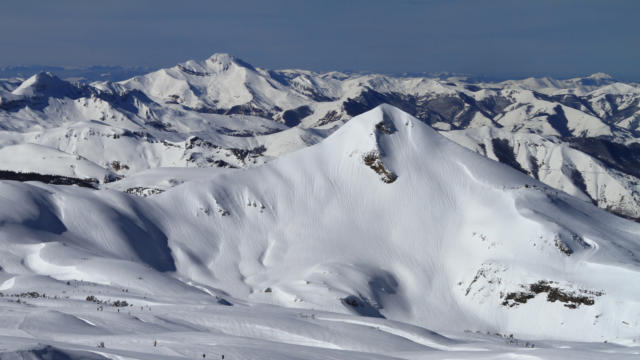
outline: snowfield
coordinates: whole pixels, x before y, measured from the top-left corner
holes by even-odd
[[[622,217],[640,219],[640,85],[632,83],[622,83],[605,74],[565,80],[538,78],[489,83],[462,77],[397,77],[374,74],[316,73],[304,70],[265,70],[226,54],[215,54],[204,61],[190,61],[117,82],[103,81],[80,83],[64,80],[51,73],[39,73],[27,78],[0,79],[0,171],[32,172],[44,175],[73,177],[78,180],[96,179],[100,184],[161,168],[245,168],[258,165],[320,142],[354,117],[385,103],[398,107],[437,129],[445,136],[478,153],[506,164],[554,188],[591,201],[599,207]],[[155,181],[145,186],[139,177],[134,193],[151,194]],[[43,159],[28,149],[11,147],[32,144],[48,155]],[[20,150],[19,163],[12,162],[16,148]],[[106,186],[127,191],[118,185]]]
[[[314,139],[271,157],[237,151],[237,143],[217,147],[199,144],[217,154],[215,159],[249,166],[151,169],[132,161],[125,178],[93,189],[36,182],[0,181],[0,359],[197,359],[383,359],[636,359],[640,353],[640,225],[595,207],[587,196],[574,197],[451,141],[415,117],[392,106],[381,104],[328,133],[306,129]],[[90,165],[104,162],[110,151],[104,146],[101,160],[91,157],[71,175],[103,175]],[[224,94],[213,92],[222,103],[246,96],[241,90]],[[67,168],[65,157],[45,152],[56,169]],[[225,62],[205,69],[187,63],[192,74],[224,69]],[[241,138],[250,149],[264,144],[262,136]],[[138,149],[129,154],[152,159],[154,152]],[[168,72],[157,76],[170,84],[177,74]],[[185,106],[207,106],[190,97],[185,97]],[[139,87],[146,80],[136,79],[122,86]],[[156,139],[143,147],[170,146]],[[171,139],[196,144],[196,139]],[[131,132],[130,139],[147,136]]]

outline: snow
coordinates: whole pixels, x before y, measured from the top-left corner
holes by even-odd
[[[0,358],[142,359],[209,358],[247,359],[532,358],[637,358],[640,311],[638,281],[639,225],[599,210],[591,204],[634,218],[640,218],[639,179],[570,145],[566,137],[605,139],[630,146],[637,142],[639,86],[618,82],[605,74],[566,80],[532,78],[495,83],[472,83],[465,79],[401,78],[374,74],[316,73],[304,70],[265,70],[223,53],[202,61],[191,61],[116,83],[73,84],[45,72],[23,79],[0,80],[0,169],[103,181],[97,190],[0,179]],[[353,118],[354,114],[376,106],[382,99],[416,112],[420,119],[384,104]],[[496,162],[512,155],[511,164],[526,175]],[[113,307],[116,299],[134,306]]]
[[[633,178],[607,166],[598,160],[557,140],[549,139],[539,135],[523,132],[515,133],[487,126],[486,127],[444,132],[442,134],[459,144],[494,160],[498,160],[493,143],[494,138],[506,141],[513,150],[514,159],[523,170],[550,186],[587,201],[594,201],[599,207],[607,209],[615,209],[634,218],[640,216],[636,209],[640,199],[637,194],[639,187]],[[574,183],[575,172],[581,173],[584,188],[580,188]]]
[[[42,72],[34,75],[27,79],[11,92],[14,95],[26,97],[43,96],[63,97],[68,95],[73,92],[74,88],[71,84],[60,79],[50,73],[46,73]]]
[[[159,186],[166,192],[143,198],[117,191],[118,182],[98,190],[0,180],[0,289],[0,358],[28,358],[58,351],[76,359],[92,357],[148,359],[203,358],[248,359],[533,358],[635,358],[639,354],[640,289],[631,285],[640,281],[638,224],[617,217],[541,183],[513,169],[461,147],[407,113],[385,104],[348,121],[324,140],[246,169],[168,169],[148,170],[126,179],[122,186]],[[521,292],[541,280],[565,294],[586,296],[594,302],[569,308],[561,300],[549,301],[544,291],[513,307],[502,305],[508,293]],[[376,153],[378,169],[367,165],[364,157]],[[393,182],[384,182],[383,170],[396,176]],[[114,307],[115,300],[125,301],[132,306]],[[101,304],[85,299],[93,295]]]
[[[95,179],[101,181],[106,178],[110,178],[114,176],[112,172],[90,161],[79,156],[66,153],[55,149],[40,145],[26,143],[26,144],[13,145],[0,148],[0,170],[8,170],[18,172],[34,172],[42,174],[63,176],[84,179]]]

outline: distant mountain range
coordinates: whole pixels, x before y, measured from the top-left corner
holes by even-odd
[[[71,81],[81,81],[85,82],[102,81],[121,81],[137,75],[143,74],[151,70],[145,67],[105,66],[71,67],[35,65],[29,66],[8,66],[0,67],[0,79],[22,78],[24,79],[32,76],[38,73],[45,72],[55,73],[59,77]]]
[[[620,215],[640,219],[640,85],[616,81],[606,74],[565,80],[538,78],[489,83],[457,78],[394,77],[374,74],[317,73],[303,70],[263,70],[226,54],[216,54],[204,61],[188,61],[170,68],[135,76],[119,82],[103,81],[88,83],[68,82],[49,72],[42,72],[24,80],[12,79],[0,81],[0,143],[8,157],[13,155],[10,145],[34,143],[88,160],[100,167],[108,179],[115,170],[120,176],[129,176],[142,170],[163,166],[196,167],[210,166],[237,167],[251,166],[318,142],[353,117],[384,103],[403,109],[465,147],[511,166],[547,184]],[[90,68],[96,74],[104,71],[123,74],[133,71],[119,68]],[[32,170],[27,162],[20,169]]]

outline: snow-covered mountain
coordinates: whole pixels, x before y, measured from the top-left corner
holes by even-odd
[[[118,81],[125,80],[137,75],[149,72],[151,69],[144,67],[133,67],[117,66],[101,65],[86,67],[68,67],[37,65],[29,66],[0,66],[0,78],[27,78],[33,74],[44,72],[50,72],[55,73],[58,77],[72,81],[92,82],[93,81]]]
[[[226,54],[216,54],[204,61],[191,61],[119,82],[70,83],[48,73],[40,73],[26,79],[0,80],[0,148],[28,143],[48,147],[102,167],[99,181],[131,176],[147,170],[165,167],[244,167],[256,165],[319,142],[355,116],[384,103],[398,107],[437,129],[451,139],[479,153],[508,164],[549,185],[592,202],[617,214],[636,219],[640,218],[640,144],[640,86],[616,81],[604,73],[583,78],[558,80],[548,78],[516,80],[494,83],[471,82],[464,79],[406,78],[371,74],[317,73],[301,70],[263,70]],[[41,172],[37,153],[23,148],[20,169]],[[48,168],[50,175],[66,175],[71,163]]]
[[[583,200],[567,195],[499,162],[495,162],[454,143],[410,114],[383,104],[352,119],[319,143],[249,168],[153,169],[109,184],[150,177],[160,182],[182,176],[180,185],[146,198],[108,189],[88,189],[31,182],[0,181],[0,266],[1,355],[8,358],[125,358],[146,359],[213,358],[321,359],[464,358],[542,358],[601,357],[632,358],[638,354],[640,319],[640,261],[639,224],[608,213]]]

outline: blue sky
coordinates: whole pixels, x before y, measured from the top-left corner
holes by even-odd
[[[304,68],[318,71],[337,70],[368,71],[388,73],[451,72],[506,78],[547,75],[562,78],[604,72],[623,80],[640,80],[640,1],[601,0],[561,0],[457,1],[402,0],[386,1],[366,0],[319,1],[259,0],[195,1],[187,0],[119,1],[60,1],[4,0],[0,7],[0,65],[61,65],[65,66],[112,65],[164,67],[189,59],[203,59],[215,52],[227,52],[257,66],[267,68]]]

